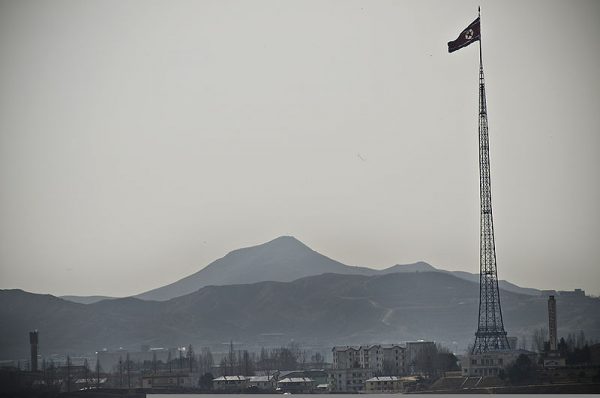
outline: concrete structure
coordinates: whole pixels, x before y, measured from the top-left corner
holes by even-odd
[[[381,377],[374,377],[366,381],[365,385],[365,389],[366,393],[395,393],[402,392],[402,383],[399,376],[383,376]]]
[[[35,372],[38,370],[38,332],[39,331],[35,330],[31,332],[29,332],[30,346],[31,351],[30,353],[31,357],[30,362],[30,371]]]
[[[537,354],[533,352],[525,350],[499,350],[476,354],[469,354],[462,358],[461,364],[463,376],[476,376],[480,377],[485,376],[498,376],[502,370],[511,364],[522,354],[529,356],[534,364],[537,360]]]
[[[332,369],[371,369],[376,373],[391,375],[399,375],[406,372],[405,365],[405,354],[406,348],[398,344],[390,344],[386,345],[376,344],[377,345],[354,346],[337,346],[332,349],[333,357]]]
[[[548,300],[548,312],[549,332],[549,336],[550,352],[557,352],[557,328],[556,305],[555,296],[551,295]]]
[[[331,392],[362,392],[365,388],[365,381],[375,376],[399,376],[407,373],[406,361],[407,357],[407,348],[399,344],[373,344],[375,345],[351,346],[337,346],[332,349],[333,359],[332,368],[328,374],[327,383]],[[415,356],[421,347],[432,345],[435,350],[435,345],[431,342],[416,342],[412,349]]]
[[[213,379],[213,389],[218,391],[239,392],[245,390],[248,386],[249,378],[245,376],[238,375],[236,376],[224,376],[217,378]]]
[[[283,392],[296,393],[311,393],[314,389],[316,387],[316,383],[312,379],[304,377],[299,378],[285,378],[277,382],[277,391]]]
[[[408,373],[413,374],[421,372],[424,370],[425,364],[433,362],[433,356],[436,352],[435,342],[419,340],[420,341],[408,342],[406,343],[405,364],[405,368]]]
[[[330,392],[360,392],[364,391],[365,381],[375,376],[375,372],[374,369],[366,368],[353,368],[351,369],[333,369],[329,371],[328,383]]]
[[[406,348],[397,344],[392,344],[388,345],[382,345],[383,353],[383,363],[382,374],[387,375],[394,376],[398,376],[407,373],[406,365]]]

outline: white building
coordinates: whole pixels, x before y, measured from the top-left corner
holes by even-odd
[[[365,368],[354,368],[350,369],[331,369],[328,374],[328,380],[329,390],[332,392],[360,392],[364,391],[365,385],[365,381],[373,377],[375,373],[373,369]]]
[[[281,392],[300,393],[311,393],[314,389],[316,387],[316,383],[312,379],[304,377],[296,377],[292,378],[285,378],[277,382],[277,390]]]
[[[247,387],[250,388],[257,388],[261,390],[275,390],[277,382],[273,376],[251,376],[248,378]]]
[[[512,364],[521,354],[527,355],[535,364],[537,354],[533,352],[525,350],[501,350],[497,351],[491,351],[486,353],[476,354],[469,354],[463,357],[461,362],[462,372],[462,376],[498,376],[501,370]]]
[[[400,377],[396,376],[383,376],[379,377],[374,377],[365,381],[365,387],[366,393],[397,393],[403,391],[402,384]]]

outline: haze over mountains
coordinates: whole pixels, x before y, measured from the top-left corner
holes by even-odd
[[[169,347],[187,344],[218,346],[231,339],[251,347],[282,345],[291,340],[326,350],[332,345],[431,339],[460,350],[470,343],[476,326],[479,288],[477,275],[439,270],[426,263],[394,266],[380,271],[367,268],[348,266],[319,254],[292,237],[281,237],[262,245],[234,251],[198,272],[173,284],[141,294],[138,298],[107,299],[89,304],[76,303],[49,295],[32,294],[19,290],[0,290],[0,359],[25,356],[28,350],[27,331],[40,329],[41,353],[84,353],[106,348],[138,349],[141,344]],[[547,325],[546,300],[533,289],[525,289],[506,282],[500,284],[506,330],[511,335],[531,337],[532,330]],[[600,299],[587,297],[558,298],[559,335],[584,330],[590,338],[600,338]]]

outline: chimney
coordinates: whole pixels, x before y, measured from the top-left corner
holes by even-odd
[[[556,302],[554,296],[550,294],[548,301],[548,308],[549,330],[549,334],[550,352],[557,352],[557,329],[556,306]]]
[[[35,330],[29,333],[30,344],[31,350],[31,356],[30,369],[32,372],[36,372],[38,368],[37,364],[38,356],[38,332],[39,331]]]

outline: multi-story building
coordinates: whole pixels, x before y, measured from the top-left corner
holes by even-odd
[[[329,390],[333,392],[360,392],[364,391],[365,381],[373,377],[374,373],[373,369],[365,368],[352,368],[350,369],[330,369],[328,376],[328,380]]]
[[[391,344],[389,345],[382,345],[383,357],[382,370],[382,374],[390,376],[397,376],[401,375],[406,374],[405,357],[406,352],[406,348],[397,344]]]
[[[426,372],[433,364],[433,358],[436,352],[435,342],[419,340],[420,341],[406,342],[405,365],[406,371],[411,374]]]
[[[337,346],[333,348],[333,364],[328,376],[328,382],[331,391],[342,392],[353,392],[364,391],[365,381],[375,376],[392,375],[398,376],[405,373],[405,348],[398,344],[391,344],[387,345],[375,344],[377,345],[353,346]]]

